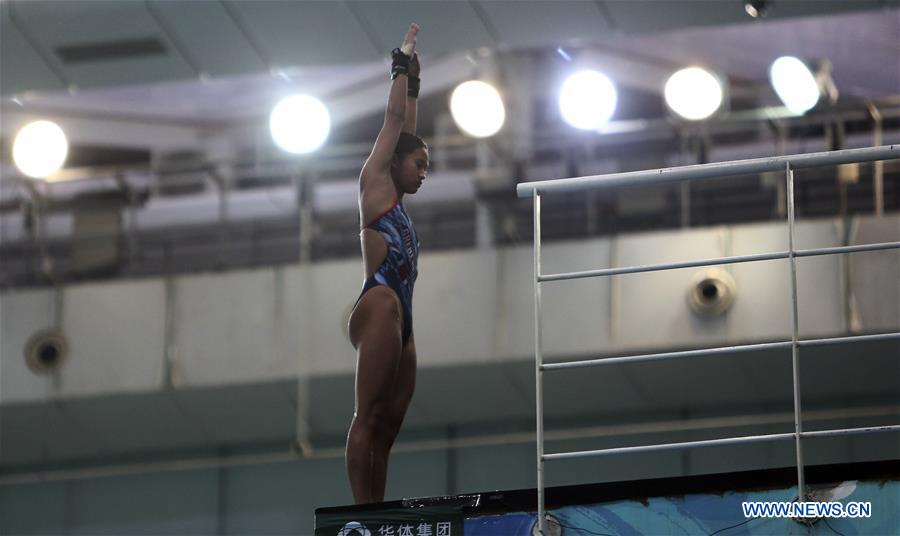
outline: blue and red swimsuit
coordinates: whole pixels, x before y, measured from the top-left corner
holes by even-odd
[[[357,303],[368,290],[379,285],[387,286],[397,294],[402,308],[403,324],[402,345],[406,345],[412,332],[412,302],[413,288],[418,274],[417,269],[419,242],[411,219],[398,199],[392,207],[363,227],[375,230],[381,234],[387,246],[387,253],[384,260],[375,272],[365,282]]]

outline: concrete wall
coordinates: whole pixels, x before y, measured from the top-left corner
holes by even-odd
[[[74,285],[61,288],[59,298],[50,290],[16,290],[0,294],[0,403],[152,391],[164,387],[170,367],[173,387],[209,386],[354,372],[354,353],[346,337],[345,325],[362,283],[362,264],[356,259],[244,271]],[[737,298],[728,314],[710,320],[691,314],[685,298],[692,279],[701,269],[688,269],[543,284],[544,351],[547,358],[633,352],[648,348],[712,345],[791,338],[789,261],[779,260],[725,266],[737,283]],[[533,353],[532,248],[522,248],[470,250],[422,254],[414,306],[417,347],[426,349],[419,367],[528,358]],[[863,332],[896,330],[900,322],[900,251],[886,251],[851,255],[849,263],[839,256],[798,259],[800,336],[815,337],[841,334],[850,329]],[[786,250],[786,227],[778,222],[641,234],[574,242],[547,243],[544,248],[543,271],[548,273]],[[70,344],[70,358],[56,375],[38,376],[26,368],[22,351],[30,335],[53,324],[57,313]],[[795,246],[800,249],[841,245],[841,231],[831,219],[799,222]],[[859,220],[855,239],[900,240],[900,216]]]

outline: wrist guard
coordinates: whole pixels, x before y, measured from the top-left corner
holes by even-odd
[[[408,96],[412,98],[418,98],[419,94],[420,86],[420,77],[408,76]]]
[[[410,57],[403,53],[400,48],[394,48],[391,53],[392,57],[391,80],[395,79],[399,74],[408,75]]]

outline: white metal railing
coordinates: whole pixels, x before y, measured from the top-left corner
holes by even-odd
[[[794,169],[894,159],[900,159],[900,144],[865,148],[685,166],[680,167],[521,183],[517,185],[517,197],[533,197],[534,221],[534,320],[536,399],[538,518],[540,534],[548,535],[545,508],[544,461],[608,455],[793,439],[795,443],[799,498],[805,497],[805,486],[802,439],[814,437],[900,431],[900,425],[806,432],[802,431],[798,348],[849,342],[900,339],[900,332],[809,340],[800,340],[798,334],[798,316],[796,258],[889,249],[900,249],[900,242],[893,242],[803,250],[794,249],[795,220],[794,207]],[[604,449],[598,450],[544,454],[543,375],[544,371],[690,357],[719,355],[776,348],[792,348],[792,365],[795,432]],[[723,264],[769,260],[789,258],[791,279],[792,337],[789,341],[578,361],[563,363],[544,364],[542,352],[541,283],[545,282]],[[543,275],[541,271],[541,230],[540,199],[543,194],[591,190],[625,185],[629,186],[777,171],[785,171],[786,178],[788,223],[788,251],[683,262]]]

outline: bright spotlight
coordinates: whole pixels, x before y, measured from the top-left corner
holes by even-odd
[[[708,118],[719,108],[722,102],[723,94],[719,81],[710,72],[698,67],[691,67],[675,72],[666,83],[664,93],[666,102],[673,111],[682,117],[689,120],[699,120]]]
[[[795,114],[801,115],[815,106],[820,96],[820,89],[812,72],[802,61],[797,58],[789,56],[784,56],[775,60],[769,70],[770,80],[777,94],[786,107]]]
[[[20,171],[27,176],[34,178],[46,178],[60,169],[64,163],[68,152],[68,143],[64,132],[57,124],[44,120],[29,123],[18,132],[15,138],[13,148],[13,160]]]
[[[272,110],[269,123],[271,135],[277,146],[286,151],[295,154],[303,154],[312,152],[320,148],[327,138],[330,130],[330,116],[324,104],[316,98],[306,95],[292,95],[281,100]]]
[[[614,112],[617,101],[617,92],[611,80],[605,75],[599,72],[591,70],[583,70],[570,75],[563,84],[559,98],[559,106],[562,117],[570,125],[581,130],[597,130],[608,122]]]
[[[491,136],[498,132],[505,122],[505,110],[502,99],[494,87],[484,82],[478,81],[467,81],[456,87],[451,95],[450,104],[451,114],[458,127],[468,135],[478,138],[482,138]]]

